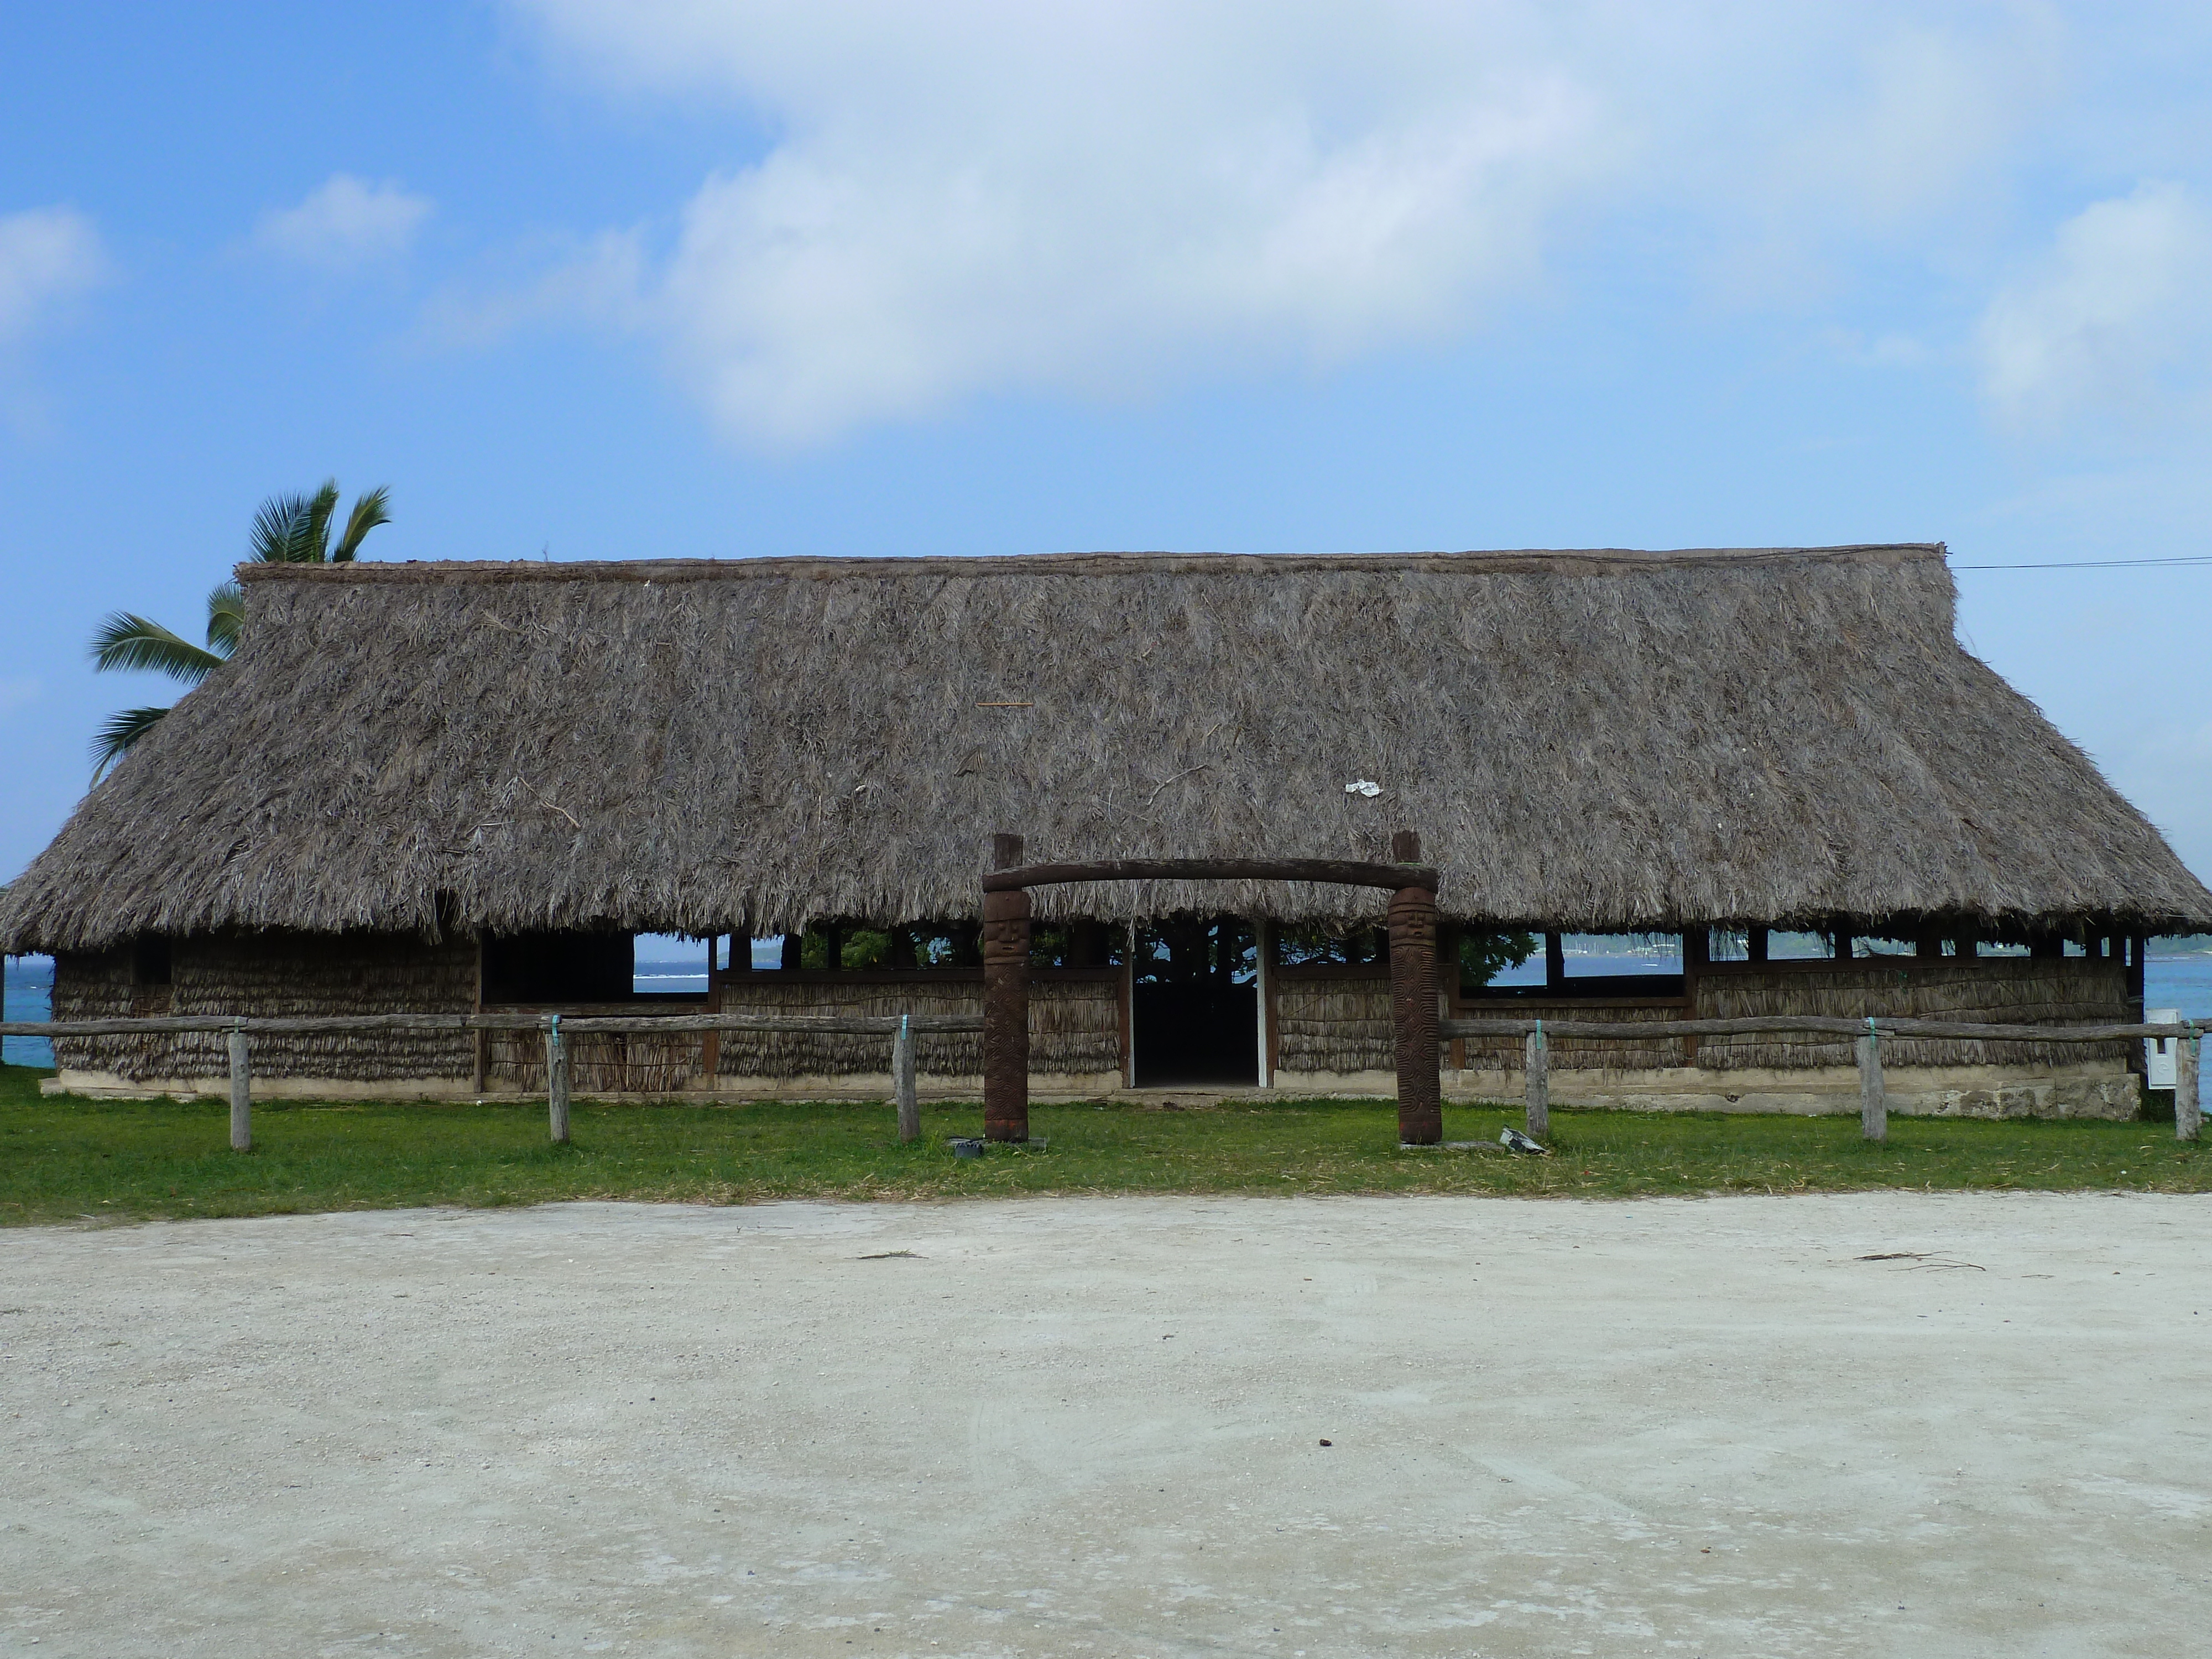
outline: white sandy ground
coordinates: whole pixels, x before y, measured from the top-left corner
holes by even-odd
[[[0,1235],[0,1652],[91,1656],[549,1655],[1618,1655],[2173,1656],[2212,1652],[2212,1288],[2204,1282],[2212,1200],[2198,1197],[1870,1195],[1601,1204],[1460,1199],[1150,1199],[713,1209],[583,1205],[512,1212],[399,1212]]]

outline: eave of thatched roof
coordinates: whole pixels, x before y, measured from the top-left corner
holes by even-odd
[[[1016,558],[247,567],[245,645],[99,786],[0,904],[5,948],[88,949],[136,933],[242,927],[504,930],[556,927],[771,933],[830,916],[889,921],[974,915],[989,831],[1023,832],[1031,856],[1384,856],[1393,829],[1420,830],[1447,915],[1474,923],[1660,929],[1695,923],[1902,925],[1917,918],[2166,933],[2212,927],[2212,896],[2080,751],[1954,637],[1954,590],[1939,546],[1302,556],[1077,555]],[[1336,921],[1370,914],[1380,896],[1346,889],[1042,889],[1040,914],[1143,915],[1194,906]]]

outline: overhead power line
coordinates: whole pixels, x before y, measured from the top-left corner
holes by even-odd
[[[2008,563],[1952,564],[1954,570],[2087,569],[2151,566],[2188,566],[2212,564],[2212,555],[2118,560]]]

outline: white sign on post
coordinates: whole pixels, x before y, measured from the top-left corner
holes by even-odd
[[[2172,1090],[2177,1086],[2175,1047],[2180,1038],[2146,1038],[2144,1042],[2145,1066],[2145,1087],[2151,1090]],[[2144,1018],[2146,1024],[2179,1024],[2183,1017],[2178,1009],[2147,1010]]]

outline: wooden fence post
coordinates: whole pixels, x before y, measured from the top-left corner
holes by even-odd
[[[1400,1143],[1405,1146],[1434,1146],[1442,1143],[1440,1054],[1437,1010],[1437,906],[1434,894],[1425,886],[1407,885],[1395,891],[1388,908],[1391,996],[1393,1006]],[[1393,862],[1414,865],[1421,859],[1418,833],[1403,830],[1393,835]]]
[[[569,1114],[569,1066],[566,1044],[560,1030],[560,1017],[557,1013],[548,1016],[545,1040],[548,1084],[550,1136],[554,1144],[568,1144],[570,1140]]]
[[[1029,1000],[1031,899],[1027,890],[1017,889],[983,894],[984,1024],[982,1046],[985,1136],[991,1141],[1019,1143],[1028,1140]],[[1002,832],[993,836],[993,866],[999,871],[1019,866],[1023,854],[1023,837]]]
[[[242,1020],[227,1034],[230,1089],[229,1144],[234,1152],[248,1152],[252,1146],[249,1048]]]
[[[2177,1140],[2193,1141],[2199,1138],[2202,1117],[2199,1093],[2199,1038],[2191,1021],[2187,1034],[2175,1040],[2175,1120]]]
[[[1861,1088],[1863,1138],[1875,1141],[1886,1140],[1887,1111],[1882,1068],[1879,1048],[1879,1033],[1871,1017],[1868,1021],[1868,1034],[1856,1039],[1856,1048]]]
[[[895,1037],[892,1055],[892,1068],[899,1141],[908,1144],[918,1139],[921,1132],[915,1075],[914,1041],[908,1017],[902,1016],[899,1030]]]
[[[1540,1019],[1525,1040],[1526,1110],[1526,1133],[1532,1138],[1541,1139],[1548,1137],[1548,1049]]]

